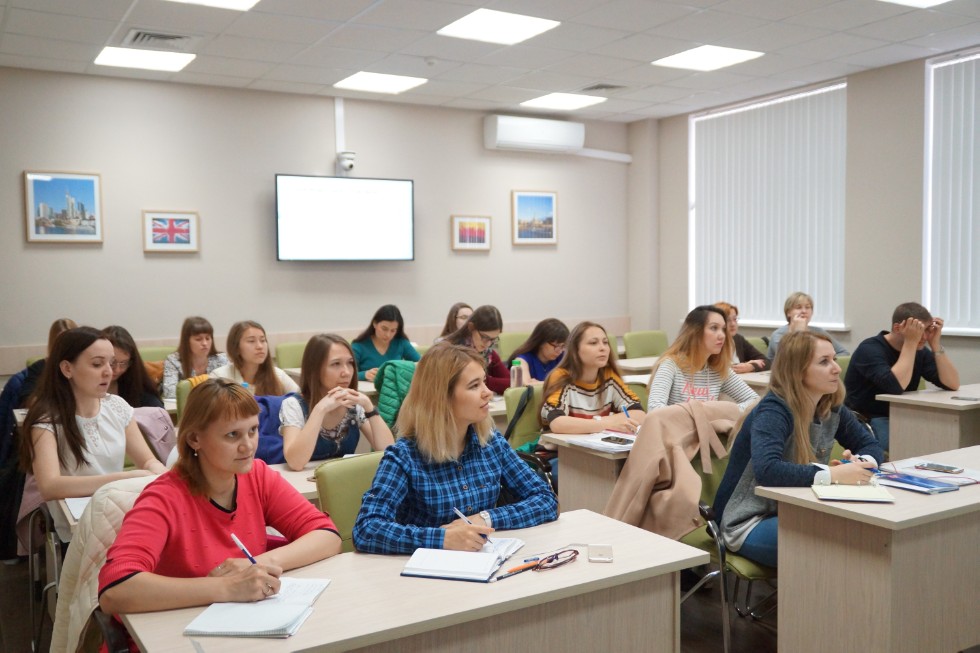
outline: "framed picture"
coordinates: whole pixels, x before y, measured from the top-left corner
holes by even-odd
[[[491,218],[483,216],[451,216],[451,241],[453,250],[477,250],[488,251],[491,247]]]
[[[187,253],[199,251],[199,218],[197,213],[189,212],[163,211],[143,211],[143,248],[145,252]]]
[[[103,242],[100,179],[99,174],[40,171],[25,171],[25,207],[27,242],[96,243]]]
[[[512,191],[512,221],[513,245],[546,245],[557,244],[557,193],[540,191]]]

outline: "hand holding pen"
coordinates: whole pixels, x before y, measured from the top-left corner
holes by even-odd
[[[246,557],[235,557],[226,559],[209,573],[209,577],[219,577],[227,580],[225,600],[233,602],[250,601],[256,601],[277,594],[280,587],[279,577],[283,570],[278,566],[258,562],[236,535],[231,534],[231,538]]]
[[[483,548],[484,543],[490,541],[487,535],[495,530],[489,526],[473,524],[458,508],[453,508],[459,519],[443,527],[445,531],[443,545],[444,549],[468,551],[478,551]]]

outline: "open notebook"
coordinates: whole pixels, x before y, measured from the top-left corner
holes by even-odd
[[[215,603],[208,607],[185,628],[184,635],[193,636],[257,637],[270,638],[285,638],[295,634],[312,612],[312,606],[329,584],[330,579],[302,579],[282,577],[279,593],[264,600],[252,603]]]
[[[894,498],[885,488],[874,485],[813,485],[812,489],[815,495],[821,500],[836,501],[877,502],[894,502]]]
[[[492,537],[480,552],[470,552],[439,549],[416,549],[400,575],[477,582],[487,582],[507,559],[526,544],[521,539]]]

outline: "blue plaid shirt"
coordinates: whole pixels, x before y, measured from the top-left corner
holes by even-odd
[[[441,463],[428,463],[411,438],[402,438],[387,449],[381,461],[371,488],[365,493],[353,533],[353,540],[357,550],[370,553],[408,554],[419,548],[442,548],[445,530],[440,527],[457,519],[453,506],[470,516],[484,510],[489,511],[494,529],[512,529],[529,527],[557,519],[558,502],[550,487],[521,460],[499,433],[495,433],[486,446],[482,448],[471,426],[463,452],[458,460]],[[517,499],[515,503],[502,507],[495,507],[502,485]]]

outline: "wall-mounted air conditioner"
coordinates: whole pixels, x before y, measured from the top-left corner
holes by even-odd
[[[484,144],[487,149],[504,149],[558,153],[573,153],[583,149],[584,145],[585,126],[581,123],[524,117],[496,115],[490,115],[485,117],[484,128]]]

